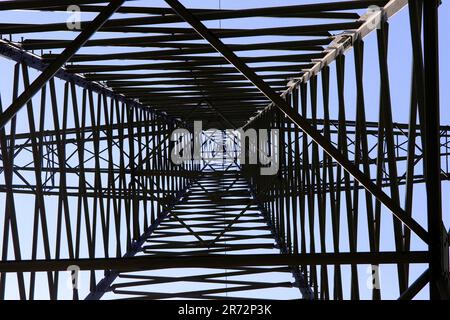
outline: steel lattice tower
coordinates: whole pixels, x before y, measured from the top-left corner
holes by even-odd
[[[152,1],[85,0],[57,1],[0,1],[0,15],[21,16],[24,20],[0,24],[0,249],[0,299],[222,299],[412,299],[421,292],[431,299],[449,299],[450,293],[448,213],[445,201],[449,177],[450,135],[441,103],[440,29],[438,14],[443,7],[439,0],[363,0],[303,3],[242,9],[187,8],[177,0],[165,0],[167,7],[152,7]],[[198,143],[200,155],[176,165],[172,158],[177,140],[172,139],[175,129],[192,132],[199,120],[205,129],[196,141],[193,134],[186,143]],[[258,148],[279,159],[277,174],[263,175],[266,164],[251,160],[249,154]],[[229,129],[258,133],[268,129],[277,132],[277,140],[242,140]],[[49,19],[38,22],[24,18],[34,13]],[[258,21],[266,21],[253,27],[231,21]],[[403,21],[402,29],[391,32],[397,19]],[[231,27],[210,27],[219,21]],[[404,59],[410,67],[400,69]],[[67,10],[74,14],[67,20]]]

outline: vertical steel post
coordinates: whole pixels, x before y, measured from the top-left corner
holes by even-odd
[[[447,233],[443,227],[442,214],[442,204],[440,170],[440,140],[439,136],[440,116],[439,85],[439,80],[438,9],[440,2],[439,0],[429,0],[423,1],[424,7],[424,49],[425,83],[425,133],[426,131],[424,154],[426,169],[426,183],[429,239],[430,263],[430,299],[449,299],[448,263],[448,258],[445,258],[445,250],[448,250],[447,237]]]

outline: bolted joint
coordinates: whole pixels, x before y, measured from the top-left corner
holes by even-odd
[[[389,18],[388,14],[384,8],[385,7],[380,7],[376,5],[373,5],[369,6],[365,14],[362,15],[358,21],[363,23],[365,28],[370,31],[372,31],[380,28],[381,24],[387,22]]]
[[[336,35],[333,41],[330,45],[328,49],[333,49],[337,51],[339,55],[343,54],[346,50],[352,46],[353,40],[353,35],[349,33],[343,32],[342,34]]]

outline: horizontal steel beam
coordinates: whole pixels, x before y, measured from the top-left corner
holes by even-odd
[[[21,1],[13,0],[6,0],[1,2],[0,11],[13,10],[25,10],[40,9],[65,6],[89,4],[96,4],[108,2],[105,0],[59,0],[56,2],[53,0],[44,0],[40,1],[32,0],[19,0]],[[104,7],[103,7],[98,7],[100,12]],[[134,1],[132,0],[125,0],[128,1]]]
[[[67,46],[57,59],[47,66],[42,72],[19,97],[17,97],[14,101],[0,116],[0,128],[3,128],[17,113],[49,80],[55,76],[55,75],[64,65],[95,33],[114,13],[124,2],[124,0],[112,0],[88,26],[85,30],[84,30],[71,42]]]
[[[151,59],[155,57],[168,56],[180,56],[190,54],[216,53],[216,51],[208,45],[189,43],[153,43],[154,47],[163,48],[167,47],[176,49],[157,50],[138,52],[128,52],[104,54],[82,54],[76,55],[69,61],[74,62],[77,62],[111,60],[123,59],[130,60]],[[275,42],[267,42],[241,45],[243,44],[238,44],[230,45],[230,48],[235,51],[277,50],[278,51],[323,51],[323,46],[331,43],[332,39],[330,38],[320,38],[318,39],[293,41]],[[44,54],[43,59],[53,59],[58,55],[54,54]]]
[[[409,253],[389,252],[371,253],[367,252],[363,253],[327,253],[305,254],[293,254],[291,255],[283,254],[244,255],[224,256],[217,255],[201,256],[179,257],[169,256],[165,257],[143,256],[133,257],[62,260],[50,260],[6,261],[0,262],[0,272],[33,272],[56,271],[65,271],[70,266],[76,265],[82,270],[105,270],[126,271],[149,270],[175,268],[192,268],[196,267],[211,268],[228,268],[246,266],[278,266],[285,265],[289,266],[300,265],[336,265],[359,264],[386,264],[409,263],[424,263],[428,262],[429,254],[425,251],[418,251]]]
[[[302,5],[280,6],[274,7],[254,8],[238,10],[220,9],[221,10],[211,9],[192,9],[199,19],[204,20],[219,20],[255,17],[283,17],[334,19],[357,19],[358,14],[351,12],[330,12],[330,11],[353,10],[364,8],[370,5],[383,5],[387,0],[366,0],[362,1],[345,1],[326,3],[315,5],[310,4]],[[147,19],[145,24],[154,24],[183,22],[178,16],[173,15],[172,9],[159,7],[124,6],[118,10],[118,13],[144,14],[155,15],[162,15],[162,17],[150,17],[153,19]],[[103,7],[94,5],[80,5],[82,12],[98,12]],[[66,11],[67,7],[63,6],[59,6],[37,9],[49,11]]]
[[[308,25],[289,27],[261,28],[257,29],[239,29],[223,30],[215,31],[220,38],[238,38],[247,37],[266,36],[270,35],[277,36],[302,36],[325,37],[331,37],[330,32],[344,30],[360,28],[361,22],[346,22],[342,23]],[[85,47],[100,46],[145,46],[146,43],[156,42],[181,41],[188,41],[202,39],[199,35],[192,33],[180,33],[172,34],[170,30],[164,31],[167,34],[146,36],[149,34],[155,33],[159,34],[164,32],[159,28],[158,30],[146,28],[145,36],[116,38],[95,39],[87,41]],[[70,44],[70,40],[30,39],[23,42],[28,49],[50,49],[63,48]],[[66,24],[63,25],[66,29]]]

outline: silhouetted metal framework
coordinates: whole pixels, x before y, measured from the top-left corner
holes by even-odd
[[[441,181],[449,180],[450,126],[441,125],[439,98],[438,0],[355,0],[238,10],[186,9],[178,0],[165,0],[168,7],[152,7],[139,1],[74,0],[70,1],[0,1],[0,11],[37,10],[57,15],[72,4],[95,17],[81,22],[81,30],[68,30],[67,22],[33,24],[22,21],[12,24],[0,24],[0,55],[15,62],[10,105],[5,106],[4,87],[0,101],[0,174],[1,228],[0,299],[61,299],[67,270],[78,270],[86,276],[87,293],[73,285],[70,299],[130,298],[135,299],[197,298],[207,299],[248,298],[360,299],[362,265],[374,270],[372,281],[379,282],[379,265],[393,265],[400,299],[412,299],[428,285],[430,299],[450,299],[449,234],[443,222]],[[409,122],[394,123],[388,55],[390,18],[402,10],[409,12],[410,29],[403,31],[411,40],[413,66],[410,80]],[[279,168],[275,176],[261,176],[262,165],[242,162],[238,154],[256,146],[239,149],[237,138],[225,130],[236,129],[279,129]],[[220,135],[202,136],[201,149],[203,155],[217,154],[216,146],[233,141],[221,150],[232,158],[193,160],[176,166],[171,160],[171,133],[178,128],[193,129],[193,120],[203,120],[203,126],[216,128]],[[376,33],[379,88],[378,121],[367,120],[364,37]],[[207,28],[204,22],[257,17],[319,21],[295,26],[246,29]],[[383,299],[383,285],[371,287],[372,299]],[[350,77],[354,83],[353,97],[346,95],[346,80]],[[422,207],[413,200],[417,194],[426,191]],[[384,249],[383,238],[393,237],[390,251]],[[224,44],[227,39],[247,39],[246,43]],[[424,267],[419,277],[410,270],[417,265]],[[270,149],[270,145],[255,141],[258,148]],[[380,217],[388,213],[392,218],[388,223]]]

